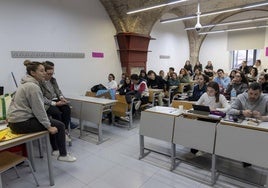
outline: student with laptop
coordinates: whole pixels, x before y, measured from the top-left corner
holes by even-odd
[[[220,89],[218,83],[214,82],[209,82],[207,86],[207,90],[200,98],[196,103],[198,105],[210,106],[209,107],[211,111],[216,111],[227,112],[230,107],[227,100],[224,95],[220,94]]]
[[[214,82],[209,82],[207,86],[207,90],[206,93],[204,93],[196,103],[197,105],[201,105],[208,106],[210,109],[210,111],[216,111],[227,112],[230,107],[227,100],[224,95],[220,94],[220,89],[218,83]],[[195,149],[191,149],[191,153],[196,154],[194,155],[199,156],[203,155],[203,152]]]

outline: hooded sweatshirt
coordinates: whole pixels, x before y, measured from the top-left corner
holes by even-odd
[[[51,124],[49,119],[48,118],[44,105],[43,95],[40,88],[38,81],[30,75],[27,75],[21,79],[21,84],[16,92],[15,96],[13,97],[12,101],[8,110],[8,122],[13,123],[23,122],[35,117],[45,128],[49,128]]]
[[[228,112],[228,114],[235,115],[240,115],[240,110],[248,110],[248,109],[252,111],[256,110],[256,111],[260,112],[262,116],[264,116],[268,115],[268,96],[265,94],[261,94],[259,98],[255,101],[251,102],[248,100],[248,94],[249,93],[245,92],[239,95],[238,95],[237,99],[232,103],[231,108]]]

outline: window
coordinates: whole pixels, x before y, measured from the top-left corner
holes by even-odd
[[[257,58],[258,60],[259,58],[259,50],[255,49],[251,49],[253,50],[236,50],[232,51],[232,60],[233,58],[232,65],[232,69],[238,69],[241,65],[242,61],[247,61],[247,65],[249,66],[253,66],[253,65]]]

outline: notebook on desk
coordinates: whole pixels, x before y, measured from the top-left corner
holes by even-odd
[[[189,110],[188,112],[190,113],[202,115],[208,115],[210,114],[210,110],[209,106],[199,105],[197,105],[193,104],[192,107],[193,105],[193,110]]]

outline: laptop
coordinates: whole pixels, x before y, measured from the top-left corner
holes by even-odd
[[[189,110],[188,112],[190,113],[202,115],[208,115],[210,114],[210,110],[209,106],[199,105],[193,104],[192,107],[193,105],[193,110]]]

